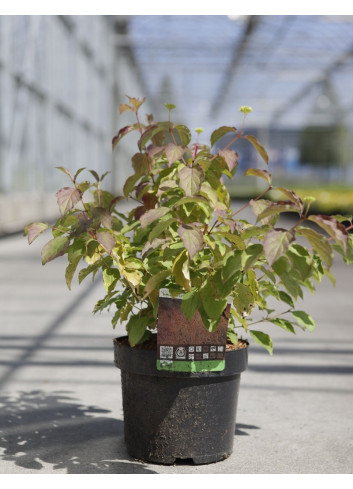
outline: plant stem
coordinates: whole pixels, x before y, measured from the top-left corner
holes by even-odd
[[[273,188],[272,187],[271,184],[268,188],[254,199],[252,200],[257,201],[259,199]],[[234,216],[241,212],[245,209],[250,205],[250,202],[249,202],[243,206],[232,214],[232,216]]]

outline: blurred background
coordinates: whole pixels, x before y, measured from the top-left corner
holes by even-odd
[[[112,173],[104,181],[114,193],[119,193],[126,178],[132,173],[129,156],[136,147],[135,134],[127,135],[112,153],[111,139],[120,128],[130,123],[130,113],[119,114],[119,104],[126,101],[125,95],[147,98],[141,113],[153,113],[156,119],[167,119],[166,103],[174,103],[173,120],[191,128],[204,127],[200,142],[208,142],[212,131],[222,125],[241,126],[242,116],[238,110],[241,105],[250,105],[254,111],[246,118],[246,132],[257,136],[268,151],[275,185],[287,185],[302,195],[312,195],[317,198],[315,211],[330,213],[352,213],[353,204],[353,16],[345,15],[242,15],[238,16],[216,15],[126,15],[122,16],[2,15],[0,19],[0,234],[16,232],[31,221],[54,219],[58,214],[54,192],[70,182],[54,167],[63,166],[73,170],[83,167]],[[255,195],[263,184],[255,178],[242,176],[248,167],[264,165],[251,146],[239,144],[240,163],[236,179],[228,184],[233,199],[240,199]]]

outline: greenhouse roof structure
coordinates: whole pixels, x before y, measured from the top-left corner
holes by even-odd
[[[328,15],[265,15],[235,16],[217,15],[133,16],[117,17],[117,25],[125,23],[124,29],[117,30],[117,44],[122,48],[128,48],[131,52],[144,87],[144,94],[127,94],[132,96],[145,95],[159,117],[160,110],[164,103],[174,103],[177,107],[176,114],[195,127],[205,123],[214,127],[221,124],[234,124],[239,121],[238,108],[244,104],[252,107],[251,123],[252,127],[290,128],[295,129],[307,124],[329,125],[340,120],[349,126],[353,126],[353,16]]]

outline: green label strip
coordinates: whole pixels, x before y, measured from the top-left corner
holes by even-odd
[[[179,360],[177,361],[171,361],[161,360],[157,359],[157,369],[160,370],[172,371],[185,372],[198,372],[219,371],[223,371],[225,367],[225,360],[216,360],[184,361]]]

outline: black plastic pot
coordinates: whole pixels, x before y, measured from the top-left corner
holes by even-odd
[[[247,369],[247,348],[240,349],[226,352],[226,365],[224,370],[219,372],[177,372],[159,371],[156,367],[156,350],[137,347],[132,348],[121,338],[114,340],[115,364],[121,370],[125,440],[128,453],[135,458],[153,463],[172,464],[179,460],[190,459],[196,464],[205,464],[219,461],[226,458],[232,453],[235,430],[236,412],[241,372]]]

